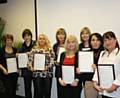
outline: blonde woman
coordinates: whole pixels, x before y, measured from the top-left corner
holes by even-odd
[[[37,44],[32,50],[30,53],[28,65],[30,66],[28,66],[31,71],[33,71],[33,75],[34,91],[34,98],[50,98],[51,96],[51,89],[52,83],[53,71],[54,55],[53,50],[52,52],[50,42],[46,35],[42,33],[41,35],[40,33],[38,39]],[[36,65],[33,65],[34,58],[34,54],[36,54],[34,53],[45,54],[45,66],[44,64],[45,68],[42,70],[38,70],[33,67]]]
[[[65,49],[66,51],[62,53],[60,59],[60,63],[58,71],[58,78],[59,76],[58,80],[61,86],[61,98],[69,98],[67,97],[72,98],[80,98],[81,91],[82,87],[81,88],[81,83],[78,79],[76,72],[76,68],[78,67],[78,53],[77,55],[78,47],[78,42],[77,38],[73,35],[69,35],[67,39],[66,40],[65,45]],[[62,67],[64,66],[74,66],[74,71],[75,77],[72,83],[70,84],[66,83],[64,79],[63,80]]]

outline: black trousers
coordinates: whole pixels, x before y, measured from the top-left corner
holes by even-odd
[[[79,85],[75,87],[70,86],[72,85],[68,85],[66,86],[61,86],[61,98],[81,98],[81,93],[82,87],[83,86]]]
[[[5,92],[3,98],[16,98],[16,90],[17,84],[18,74],[14,73],[16,74],[12,73],[14,74],[6,75],[7,76],[3,77],[3,81],[5,88]]]
[[[61,87],[57,77],[56,77],[57,89],[57,98],[61,98],[61,94],[62,90],[61,92]]]
[[[23,75],[24,80],[25,90],[25,94],[26,98],[32,98],[32,88],[31,90],[32,86],[32,76],[26,76],[28,75],[24,76]]]
[[[102,98],[112,98],[114,97],[110,97],[102,95]]]
[[[33,78],[34,90],[34,98],[51,98],[51,92],[52,82],[52,78],[43,78],[35,77],[37,78]]]

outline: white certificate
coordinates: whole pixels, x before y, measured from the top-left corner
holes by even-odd
[[[92,63],[93,65],[93,52],[89,51],[91,52],[85,52],[79,51],[79,53],[78,57],[79,55],[78,60],[79,64],[80,72],[93,72]]]
[[[41,54],[37,53],[35,54],[34,55],[34,69],[37,70],[45,70],[45,54]]]
[[[98,68],[98,77],[100,86],[105,88],[109,88],[112,84],[115,78],[114,67],[114,65],[103,64],[99,64],[97,68]]]
[[[7,67],[8,73],[12,73],[17,72],[17,62],[16,58],[8,58],[6,59],[7,63]]]
[[[65,48],[61,47],[59,49],[57,60],[57,62],[60,62],[60,59],[61,53],[65,51]]]
[[[73,84],[71,83],[73,82],[75,78],[74,74],[75,74],[74,70],[74,66],[65,66],[67,65],[64,66],[63,64],[62,69],[62,77],[65,82],[65,83],[69,84]]]
[[[18,56],[18,67],[21,68],[26,68],[27,66],[28,61],[28,57],[27,53],[19,53]]]

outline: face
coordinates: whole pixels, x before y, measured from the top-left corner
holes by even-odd
[[[30,42],[32,40],[31,35],[25,34],[24,37],[24,41],[26,42]]]
[[[6,44],[5,42],[6,46],[12,47],[12,43],[13,43],[12,39],[6,39]]]
[[[90,43],[93,49],[99,49],[99,48],[101,44],[100,40],[94,35],[93,35],[91,39],[91,43]]]
[[[68,41],[67,44],[67,49],[70,50],[74,51],[76,47],[76,42],[74,41]]]
[[[108,48],[108,51],[110,51],[116,48],[116,46],[117,40],[115,38],[109,37],[111,38],[105,38],[104,41],[104,46],[107,50]]]
[[[57,35],[57,37],[59,41],[60,42],[64,42],[65,38],[65,34],[61,33]]]
[[[44,46],[46,42],[46,41],[44,36],[40,35],[38,39],[38,42],[40,46]]]
[[[84,41],[88,41],[89,39],[89,33],[86,31],[84,31],[81,35],[82,40]]]

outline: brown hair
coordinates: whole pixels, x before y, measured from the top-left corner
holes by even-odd
[[[5,34],[3,37],[3,42],[6,43],[6,39],[11,39],[13,42],[14,39],[12,34]]]
[[[58,45],[59,43],[59,41],[57,35],[61,34],[65,35],[65,37],[64,42],[66,39],[67,34],[64,28],[59,28],[56,33],[56,38]]]

